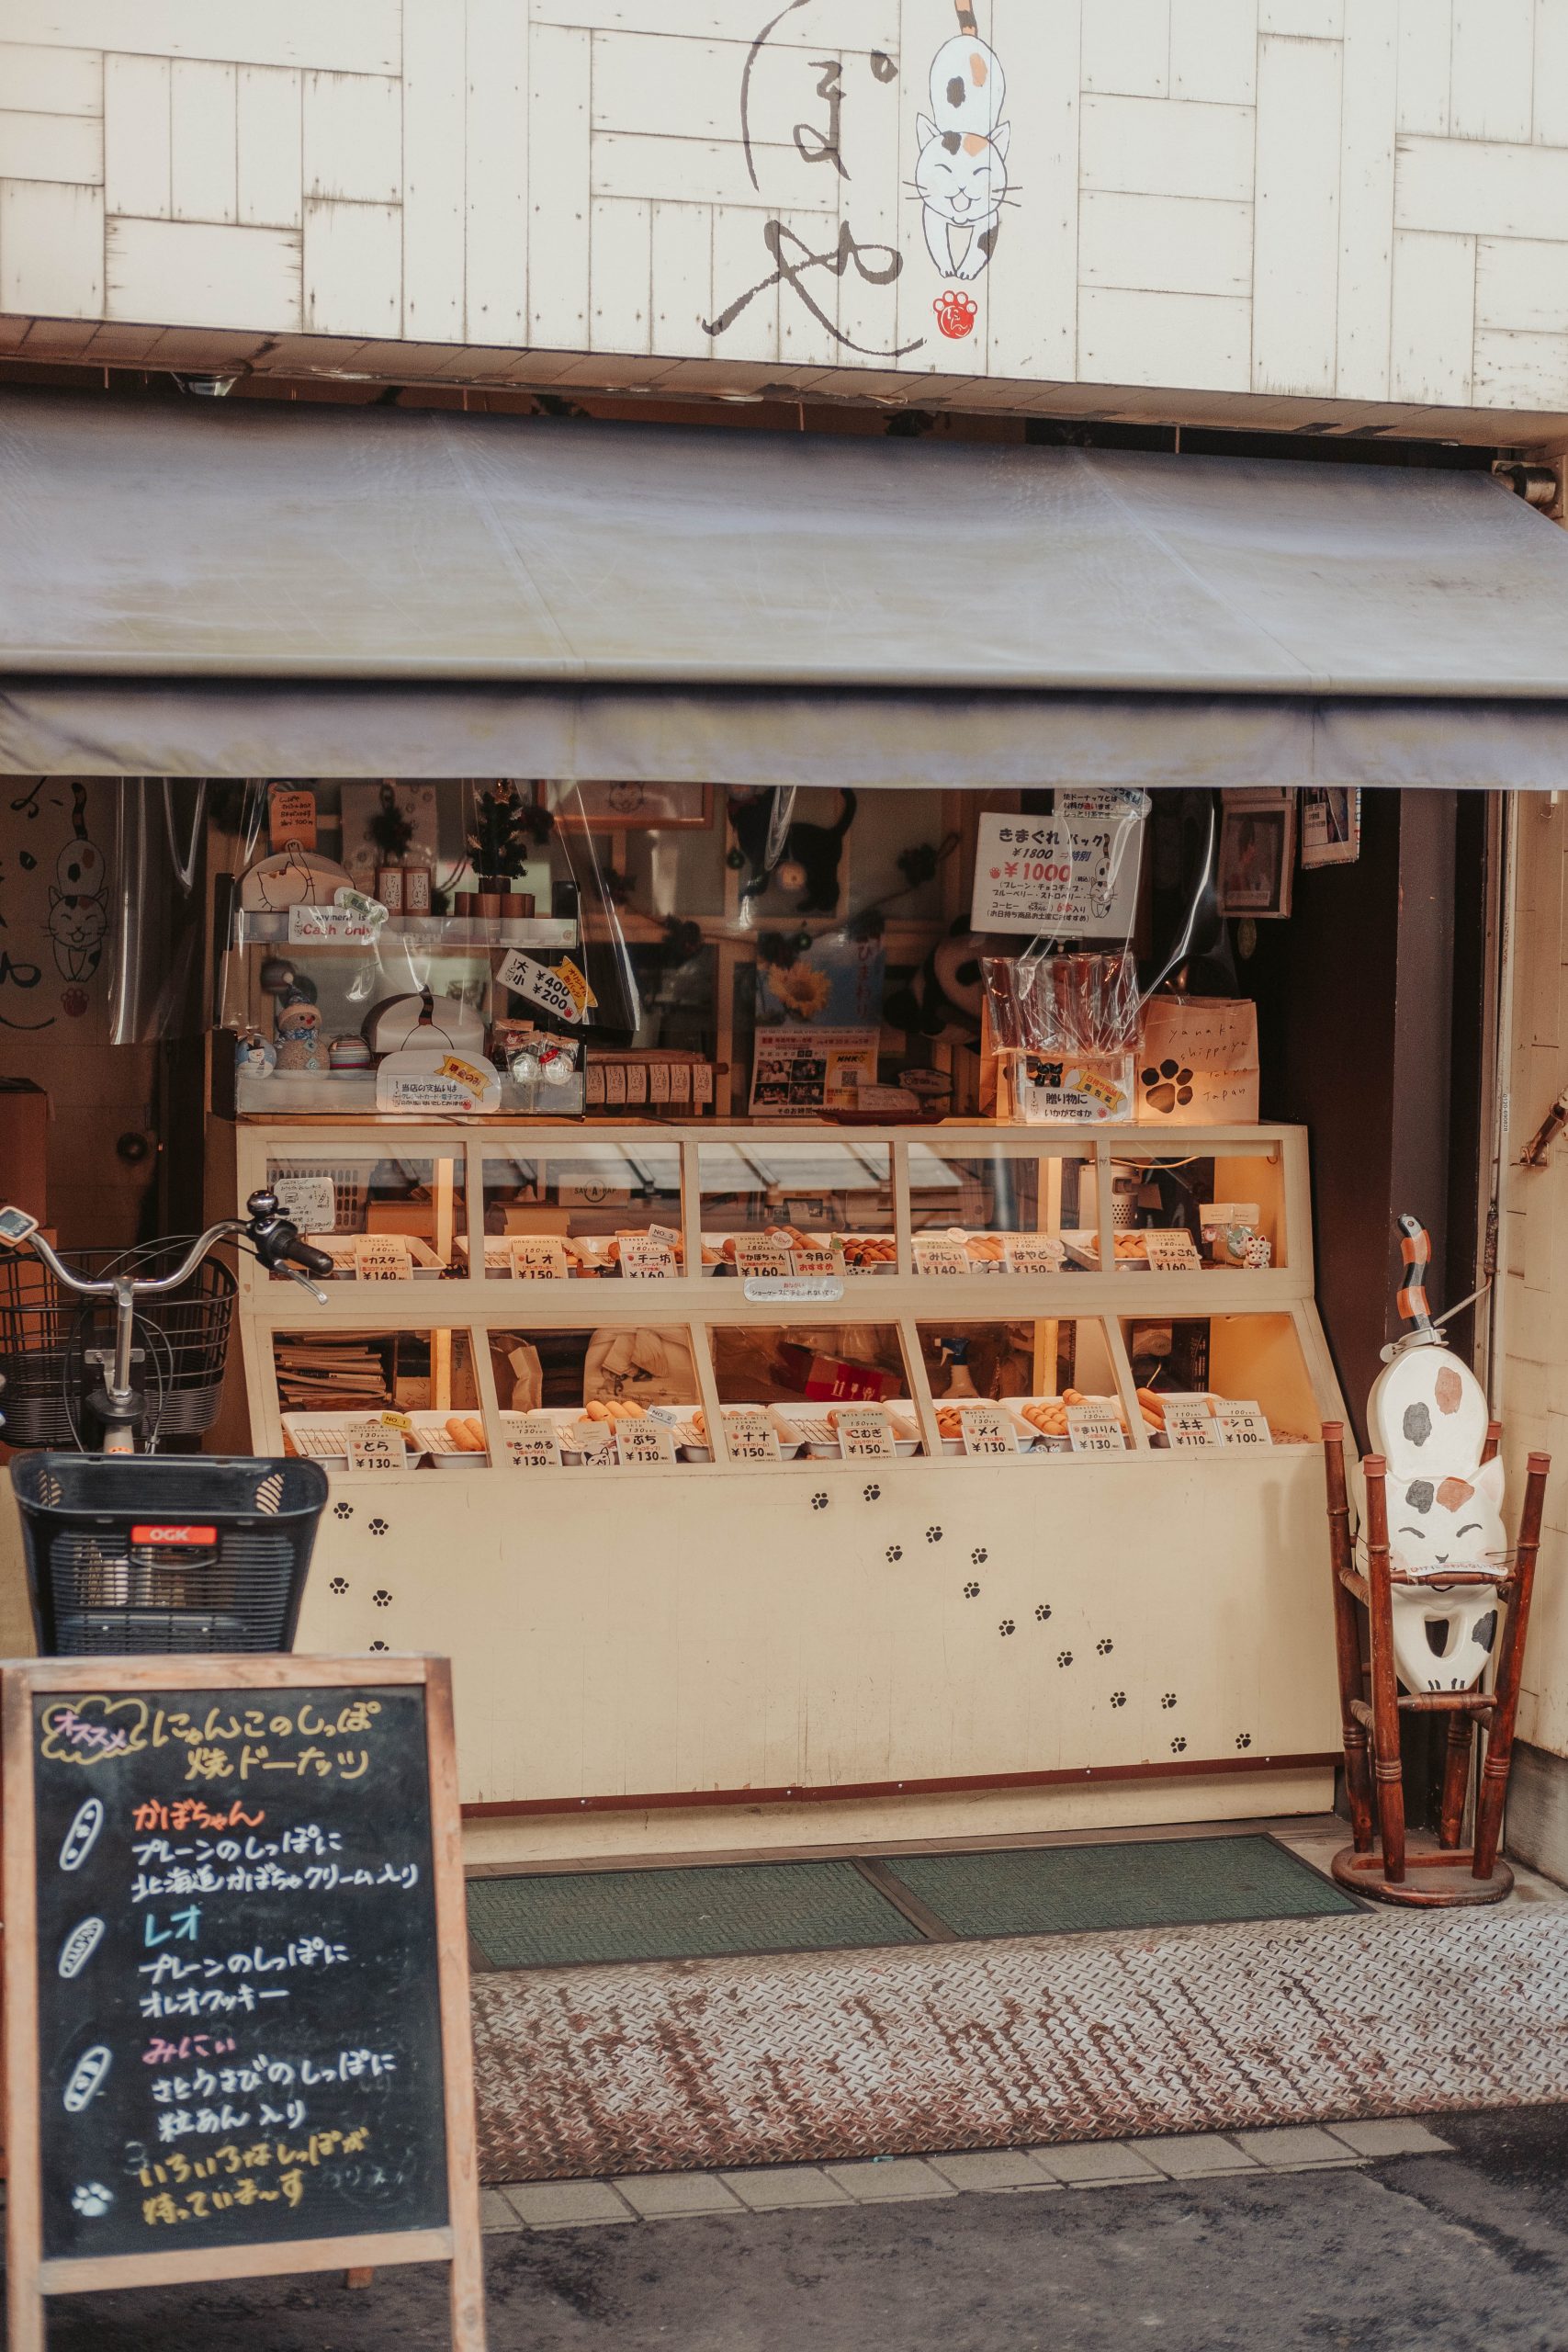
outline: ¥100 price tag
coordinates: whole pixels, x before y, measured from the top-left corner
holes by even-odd
[[[1227,1401],[1214,1408],[1214,1420],[1225,1446],[1240,1448],[1256,1448],[1271,1446],[1273,1442],[1270,1428],[1258,1405],[1252,1401]]]

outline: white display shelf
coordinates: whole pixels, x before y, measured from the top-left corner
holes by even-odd
[[[486,919],[390,916],[380,929],[377,942],[435,951],[490,948],[570,949],[579,944],[579,928],[575,920],[548,918]],[[294,945],[302,952],[364,955],[366,943],[308,939],[289,942],[289,910],[259,911],[241,909],[232,916],[234,947]]]

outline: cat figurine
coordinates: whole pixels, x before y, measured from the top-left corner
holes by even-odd
[[[976,279],[990,263],[999,233],[1001,207],[1009,192],[1008,162],[1011,126],[1002,119],[1007,82],[998,58],[978,34],[972,9],[959,6],[960,31],[942,44],[932,63],[930,84],[931,114],[918,116],[919,153],[914,184],[922,202],[924,235],[931,259],[944,279],[964,281]]]
[[[1481,1463],[1490,1420],[1485,1395],[1469,1366],[1439,1344],[1406,1344],[1395,1352],[1373,1386],[1368,1410],[1370,1444],[1388,1464],[1385,1487],[1391,1566],[1402,1575],[1430,1580],[1428,1589],[1399,1584],[1393,1588],[1393,1645],[1398,1677],[1412,1692],[1468,1690],[1479,1679],[1491,1653],[1499,1620],[1495,1590],[1486,1586],[1442,1586],[1445,1569],[1482,1570],[1500,1578],[1506,1571],[1509,1545],[1503,1520],[1504,1466],[1501,1458]],[[1357,1548],[1358,1565],[1365,1571],[1367,1544],[1364,1519]]]

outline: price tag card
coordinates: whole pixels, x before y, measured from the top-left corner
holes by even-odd
[[[534,1235],[513,1238],[511,1244],[512,1272],[518,1280],[564,1280],[568,1278],[568,1262],[563,1241],[557,1236]]]
[[[1256,1448],[1270,1446],[1273,1442],[1270,1427],[1257,1402],[1229,1400],[1215,1407],[1213,1418],[1226,1446]]]
[[[778,1436],[762,1410],[739,1408],[725,1412],[724,1424],[730,1459],[736,1463],[778,1462],[781,1458]]]
[[[278,1177],[272,1185],[278,1201],[280,1214],[295,1224],[301,1234],[330,1234],[336,1223],[335,1183],[331,1174]]]
[[[1052,1274],[1061,1272],[1066,1261],[1066,1246],[1057,1237],[1043,1235],[1017,1235],[1008,1237],[1005,1243],[1005,1270],[1017,1274]]]
[[[917,1274],[934,1276],[964,1276],[974,1270],[962,1240],[944,1236],[917,1236],[912,1243]]]
[[[1255,1227],[1261,1220],[1260,1204],[1255,1203],[1215,1203],[1200,1204],[1198,1214],[1201,1228],[1207,1236],[1232,1227]]]
[[[619,1260],[623,1278],[641,1280],[674,1280],[679,1271],[671,1241],[650,1232],[647,1234],[626,1235],[619,1238]]]
[[[1204,1397],[1169,1397],[1165,1398],[1165,1430],[1172,1450],[1208,1450],[1223,1447],[1224,1441],[1212,1410]]]
[[[400,1435],[379,1421],[372,1421],[349,1433],[347,1443],[347,1466],[351,1471],[378,1473],[404,1471],[408,1463],[408,1453]]]
[[[983,1403],[961,1408],[959,1417],[962,1440],[965,1454],[972,1457],[991,1458],[1016,1454],[1018,1450],[1015,1430],[1011,1418],[999,1404]]]
[[[761,1277],[787,1278],[796,1271],[790,1246],[763,1236],[736,1236],[735,1262],[739,1274]]]
[[[1085,1453],[1120,1453],[1125,1450],[1125,1436],[1117,1415],[1106,1407],[1086,1405],[1066,1407],[1067,1430],[1071,1452]]]
[[[393,1237],[359,1236],[354,1240],[354,1257],[355,1272],[359,1280],[382,1282],[412,1280],[412,1256],[404,1243]]]
[[[502,958],[496,971],[496,979],[504,988],[558,1018],[573,1024],[580,1021],[583,1008],[576,993],[560,972],[540,964],[514,948]]]
[[[561,1467],[560,1450],[556,1424],[547,1413],[503,1414],[502,1419],[507,1456],[513,1465],[528,1471]]]
[[[792,1251],[793,1272],[795,1276],[811,1280],[832,1280],[842,1271],[830,1246],[823,1244],[796,1248]]]
[[[268,786],[269,845],[275,853],[293,844],[307,852],[317,849],[317,803],[313,790],[276,784]]]
[[[333,907],[297,904],[288,909],[288,938],[290,944],[329,944],[375,945],[380,925],[354,907]],[[386,919],[385,909],[379,910],[383,922]]]
[[[617,1419],[614,1427],[614,1441],[620,1463],[625,1466],[651,1466],[660,1464],[673,1464],[676,1459],[672,1430],[667,1423],[649,1418]]]
[[[1148,1265],[1155,1272],[1193,1271],[1201,1271],[1202,1261],[1191,1234],[1185,1229],[1166,1229],[1151,1228],[1142,1232]]]
[[[836,1408],[835,1430],[841,1456],[847,1460],[889,1460],[897,1458],[891,1419],[884,1406],[870,1406]]]

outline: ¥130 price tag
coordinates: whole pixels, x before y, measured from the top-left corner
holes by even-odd
[[[379,1421],[373,1421],[349,1432],[347,1442],[347,1467],[354,1472],[382,1473],[405,1471],[408,1462],[408,1453],[401,1434]]]
[[[893,1460],[897,1455],[891,1419],[884,1406],[870,1406],[835,1408],[834,1428],[841,1457],[847,1460]]]
[[[724,1424],[729,1458],[735,1463],[778,1462],[781,1458],[778,1436],[763,1411],[739,1408],[725,1412]]]
[[[1125,1437],[1119,1417],[1107,1408],[1099,1406],[1068,1406],[1066,1409],[1067,1431],[1071,1452],[1082,1453],[1121,1453],[1125,1450]]]
[[[507,1456],[513,1465],[525,1470],[558,1469],[562,1465],[557,1426],[548,1415],[542,1413],[506,1414],[502,1416]]]
[[[1011,1417],[998,1404],[982,1403],[959,1408],[960,1429],[964,1453],[970,1457],[993,1458],[1016,1454],[1018,1449],[1015,1430]]]
[[[675,1458],[673,1431],[667,1423],[649,1418],[636,1419],[618,1419],[614,1425],[615,1445],[622,1466],[653,1466],[674,1464]]]
[[[1253,1401],[1227,1401],[1215,1406],[1213,1418],[1224,1444],[1231,1447],[1247,1448],[1269,1447],[1273,1443],[1270,1428],[1258,1405]]]

